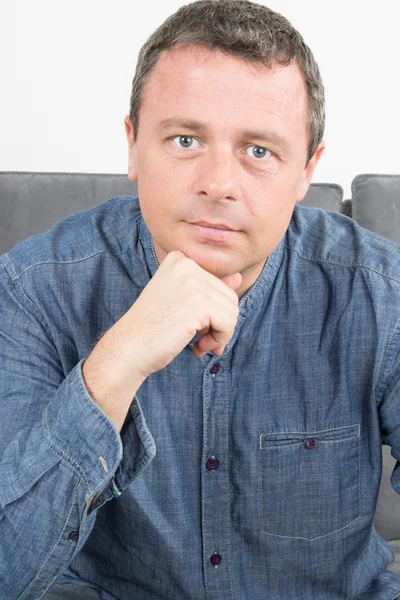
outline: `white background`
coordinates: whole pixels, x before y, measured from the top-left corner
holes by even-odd
[[[129,97],[138,51],[147,38],[165,18],[186,2],[170,0],[116,0],[112,2],[101,0],[0,0],[0,170],[99,173],[127,173],[127,147],[123,119],[129,111]],[[301,33],[312,50],[320,67],[326,91],[326,150],[314,174],[313,182],[337,182],[344,188],[345,197],[350,197],[350,183],[358,173],[400,173],[400,115],[399,34],[400,0],[264,0],[264,4],[286,16]]]

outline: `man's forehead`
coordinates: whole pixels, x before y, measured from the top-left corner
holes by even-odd
[[[293,109],[299,108],[304,115],[302,109],[306,104],[306,89],[303,76],[298,64],[294,62],[288,65],[282,65],[275,63],[268,67],[260,63],[251,63],[241,58],[224,53],[218,50],[210,50],[194,46],[184,47],[179,46],[162,53],[151,74],[146,87],[149,93],[153,87],[158,104],[160,99],[160,87],[164,93],[172,92],[182,95],[189,94],[196,88],[196,94],[207,94],[207,90],[222,89],[226,87],[226,99],[233,94],[255,101],[264,99],[269,101],[293,104]]]

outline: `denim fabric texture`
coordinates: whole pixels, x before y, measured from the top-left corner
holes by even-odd
[[[94,587],[105,600],[393,600],[400,595],[400,577],[386,569],[395,557],[388,543],[374,529],[373,522],[381,476],[382,444],[391,445],[393,457],[400,461],[400,246],[362,228],[346,216],[296,205],[287,233],[266,262],[257,280],[239,302],[240,313],[234,333],[221,358],[209,353],[199,360],[191,352],[199,333],[167,367],[149,376],[137,391],[120,434],[90,396],[82,376],[82,363],[101,336],[130,308],[159,267],[150,233],[142,217],[138,197],[120,196],[60,221],[46,232],[23,241],[0,257],[0,594],[1,600],[38,600],[59,585],[76,584]],[[400,462],[392,473],[392,486],[400,494]],[[86,501],[96,493],[90,514]]]
[[[100,594],[95,590],[86,586],[84,587],[80,585],[72,584],[67,584],[62,586],[58,586],[44,596],[45,600],[101,600]]]

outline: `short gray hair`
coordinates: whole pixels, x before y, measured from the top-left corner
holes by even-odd
[[[253,65],[261,64],[270,68],[275,63],[286,66],[294,62],[299,65],[306,85],[308,100],[307,110],[309,138],[307,162],[311,159],[323,137],[325,121],[324,89],[318,66],[311,51],[300,34],[285,17],[263,5],[245,0],[197,0],[180,8],[163,22],[150,36],[139,51],[130,100],[130,116],[136,141],[139,125],[139,113],[143,98],[144,87],[162,52],[178,46],[200,47],[212,50],[218,50],[235,57],[239,57]]]

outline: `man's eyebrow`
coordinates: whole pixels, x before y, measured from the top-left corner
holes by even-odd
[[[205,124],[195,120],[190,120],[171,117],[173,118],[167,118],[159,122],[156,127],[157,132],[161,134],[172,128],[183,128],[205,133],[207,132],[207,127]],[[241,137],[256,139],[279,147],[286,152],[290,151],[289,145],[286,139],[277,133],[276,132],[268,131],[243,130],[241,133]]]

